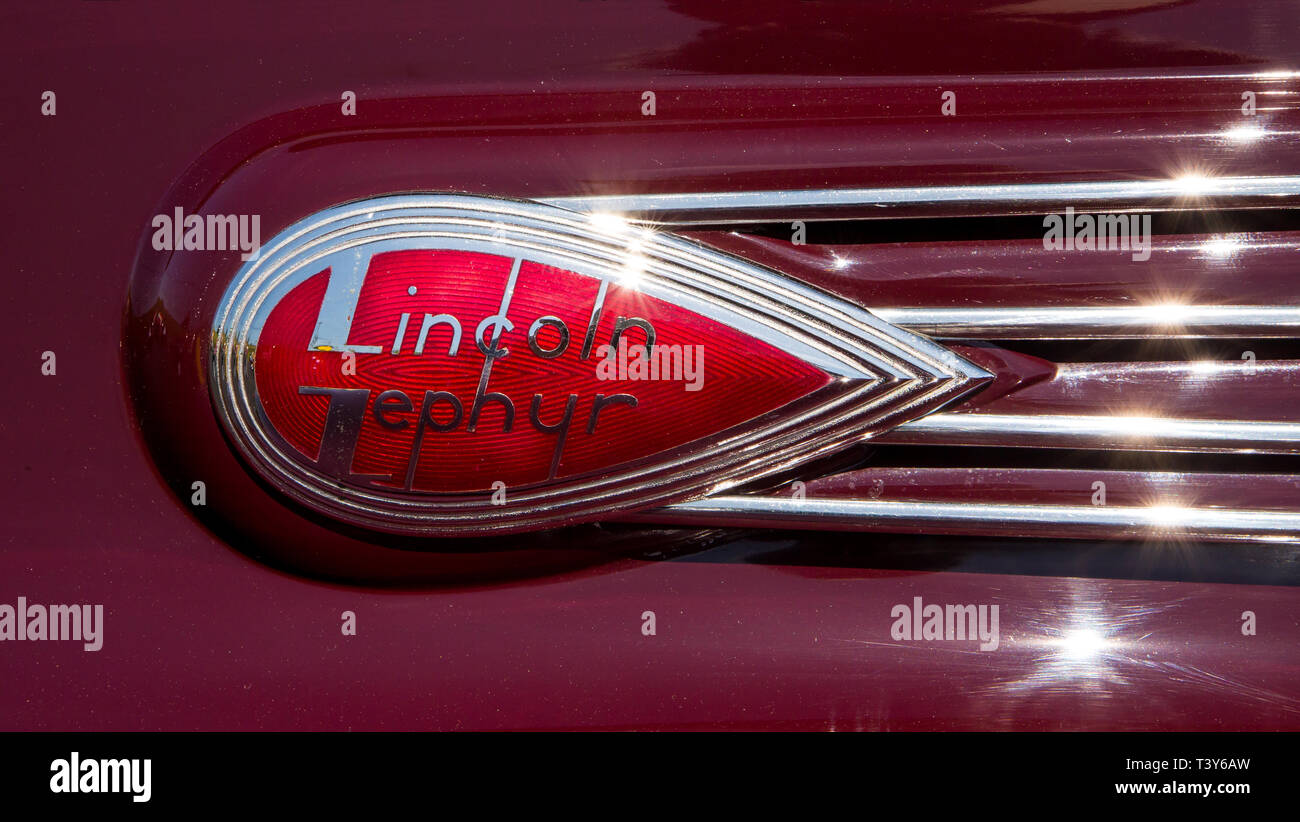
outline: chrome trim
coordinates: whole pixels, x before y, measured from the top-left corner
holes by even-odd
[[[1174,179],[918,187],[711,192],[557,197],[540,201],[573,210],[631,215],[683,224],[722,224],[771,220],[812,219],[818,216],[861,219],[954,214],[1018,214],[1060,210],[1070,206],[1080,209],[1199,207],[1211,199],[1217,206],[1257,204],[1281,205],[1275,199],[1300,197],[1300,176],[1240,177],[1208,177],[1188,176]]]
[[[1143,450],[1290,454],[1300,452],[1300,423],[1259,421],[1188,419],[1130,416],[1054,415],[1016,415],[973,413],[946,413],[908,422],[880,436],[876,441],[894,444],[993,446],[1118,450]]]
[[[1300,337],[1300,307],[1244,305],[1240,306],[1166,305],[1096,307],[928,308],[874,308],[873,313],[891,323],[934,337],[973,339],[1091,339],[1159,336],[1169,338],[1211,337],[1226,338],[1283,338]]]
[[[985,536],[1059,536],[1113,538],[1199,538],[1275,542],[1300,540],[1300,513],[1258,510],[1156,506],[1149,507],[1038,505],[900,501],[857,499],[795,499],[787,497],[725,496],[683,503],[633,515],[630,521],[664,525],[780,528],[847,531],[910,531]]]

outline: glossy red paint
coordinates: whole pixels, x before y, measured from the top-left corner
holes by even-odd
[[[877,308],[910,307],[1000,307],[1024,305],[1026,288],[1033,288],[1034,304],[1041,307],[1177,305],[1300,305],[1300,235],[1295,232],[1246,232],[1153,236],[1150,258],[1137,263],[1129,250],[1103,250],[1084,253],[1044,250],[1042,238],[906,243],[795,245],[789,241],[729,232],[692,232],[692,236],[717,248],[802,277],[840,295]]]
[[[91,4],[0,12],[9,120],[0,135],[12,229],[6,247],[10,292],[1,311],[16,354],[2,360],[11,403],[0,423],[9,457],[0,494],[9,501],[0,560],[0,592],[44,601],[105,603],[105,648],[93,654],[59,643],[1,647],[0,726],[6,729],[504,728],[1267,729],[1300,727],[1294,637],[1300,618],[1294,587],[1210,581],[1090,578],[1059,565],[1049,575],[977,572],[984,552],[1016,552],[1013,541],[954,548],[953,567],[861,568],[914,545],[895,537],[741,536],[594,527],[420,553],[339,533],[274,500],[233,459],[195,382],[214,294],[190,303],[162,287],[165,258],[138,252],[152,216],[178,205],[229,214],[256,209],[268,235],[301,215],[354,197],[407,189],[454,189],[506,195],[1155,177],[1205,165],[1229,174],[1297,173],[1288,100],[1297,63],[1294,5],[1197,1],[1082,13],[985,2],[922,4],[882,11],[856,4],[745,4],[743,21],[717,3],[574,4],[371,8],[231,6],[212,21],[195,8]],[[970,655],[889,641],[890,607],[918,595],[935,602],[996,602],[1003,608],[1003,651]],[[342,577],[404,578],[403,589],[305,579],[257,563],[258,541],[302,544]],[[225,528],[188,504],[196,478],[214,495],[237,500],[259,538],[232,548]],[[1257,89],[1282,131],[1250,147],[1227,141],[1245,87]],[[178,259],[179,284],[235,262],[216,252]],[[123,297],[129,345],[155,346],[165,355],[145,373],[121,346]],[[1279,629],[1244,639],[1237,622],[1246,604]],[[941,119],[937,92],[957,87],[961,117]],[[339,94],[352,88],[361,100],[356,121],[340,116]],[[58,117],[39,117],[40,90],[58,90]],[[838,545],[844,567],[817,565],[808,556]],[[658,90],[657,120],[638,113],[643,90]],[[127,409],[128,385],[150,389],[136,416]],[[358,614],[359,636],[339,636],[341,611]],[[666,554],[712,547],[700,562],[665,561]],[[58,353],[57,377],[40,375],[39,354]],[[1101,637],[1103,651],[1080,656],[1077,636]],[[642,636],[639,615],[658,612],[658,636]],[[147,451],[164,434],[185,452]]]
[[[951,410],[967,410],[987,406],[1012,393],[1017,393],[1031,385],[1057,377],[1058,365],[1040,358],[1011,351],[992,344],[949,344],[950,349],[994,375],[994,380],[977,393],[959,403]]]

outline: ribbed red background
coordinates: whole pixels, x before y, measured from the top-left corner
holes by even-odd
[[[396,433],[380,427],[368,409],[352,467],[353,473],[386,475],[394,487],[403,487],[419,408],[426,390],[453,392],[463,402],[465,418],[455,431],[426,433],[413,489],[437,492],[487,491],[495,480],[513,487],[547,480],[557,437],[535,430],[528,417],[533,394],[542,393],[541,421],[552,425],[561,419],[569,393],[579,396],[557,474],[561,477],[599,471],[698,439],[780,407],[824,385],[829,377],[800,359],[710,319],[622,286],[610,286],[594,345],[609,343],[617,317],[641,317],[653,323],[659,345],[703,345],[703,389],[691,392],[679,381],[610,381],[596,379],[597,358],[579,359],[599,282],[579,274],[524,261],[507,314],[515,328],[500,337],[509,354],[495,362],[487,390],[508,395],[516,406],[512,432],[502,432],[504,414],[499,403],[485,404],[476,433],[465,430],[484,359],[472,338],[479,321],[498,312],[512,260],[501,256],[446,250],[405,250],[375,255],[360,296],[349,344],[383,346],[383,354],[356,354],[356,375],[342,374],[342,353],[307,350],[327,284],[328,269],[306,280],[273,308],[260,337],[256,360],[257,386],[263,406],[279,433],[311,460],[317,456],[329,399],[297,393],[302,385],[371,389],[370,403],[382,390],[397,389],[408,393],[416,410],[400,416],[412,423]],[[561,318],[571,331],[567,353],[550,360],[534,356],[526,342],[531,322],[547,314]],[[457,356],[449,357],[450,329],[444,324],[433,328],[422,356],[413,353],[424,313],[450,313],[460,320],[464,333]],[[601,412],[595,433],[585,433],[595,394],[634,394],[638,407],[610,406]],[[401,354],[390,354],[402,312],[411,312]],[[433,415],[442,422],[451,418],[451,408],[440,402]],[[558,343],[558,335],[544,331],[541,342],[547,349]],[[625,332],[631,345],[644,342],[639,330]]]

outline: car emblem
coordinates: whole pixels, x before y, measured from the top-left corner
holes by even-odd
[[[615,219],[538,203],[476,196],[431,194],[384,196],[330,208],[286,228],[241,267],[219,303],[212,331],[209,387],[229,440],[254,470],[291,499],[343,522],[392,533],[443,536],[519,531],[612,517],[626,512],[705,496],[791,468],[933,411],[990,380],[991,375],[926,338],[892,326],[862,308],[773,271],[682,238]]]

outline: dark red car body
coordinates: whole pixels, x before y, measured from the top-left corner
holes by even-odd
[[[220,7],[86,3],[0,10],[4,69],[5,343],[0,600],[105,603],[104,648],[92,654],[71,643],[6,644],[0,682],[0,728],[67,730],[223,729],[1046,729],[1257,730],[1300,728],[1300,581],[1293,547],[995,539],[606,525],[443,546],[435,553],[330,528],[270,496],[235,459],[216,424],[203,384],[199,347],[219,295],[190,294],[148,263],[149,217],[176,206],[262,213],[264,238],[312,211],[378,193],[437,190],[532,198],[609,194],[1146,179],[1199,168],[1230,176],[1299,175],[1300,9],[1293,3],[1244,5],[1222,0],[1110,3],[931,2],[900,4],[582,0],[550,5],[490,0],[470,5],[224,4]],[[921,595],[926,601],[999,603],[1003,648],[993,655],[889,640],[890,608]],[[975,243],[980,270],[952,275],[927,252],[895,247],[895,292],[941,301],[975,290],[988,305],[1001,298],[987,278],[1023,251],[1011,243]],[[1244,87],[1276,100],[1272,137],[1244,151],[1214,138]],[[1293,234],[1257,252],[1277,256],[1276,276],[1242,284],[1281,303],[1300,303]],[[241,521],[193,510],[187,496],[195,463],[213,495],[237,501]],[[1081,630],[1106,637],[1106,648],[1075,657],[1059,640]],[[943,119],[936,100],[954,88],[963,114]],[[342,91],[356,91],[359,117],[339,116]],[[57,91],[58,116],[40,116],[41,91]],[[871,282],[839,285],[873,306]],[[356,613],[357,636],[340,635],[341,612]],[[40,373],[42,351],[58,354],[57,376]],[[653,119],[639,113],[644,90],[658,95]],[[1241,634],[1242,612],[1257,614],[1258,635]],[[657,614],[657,634],[642,635],[643,611]]]

